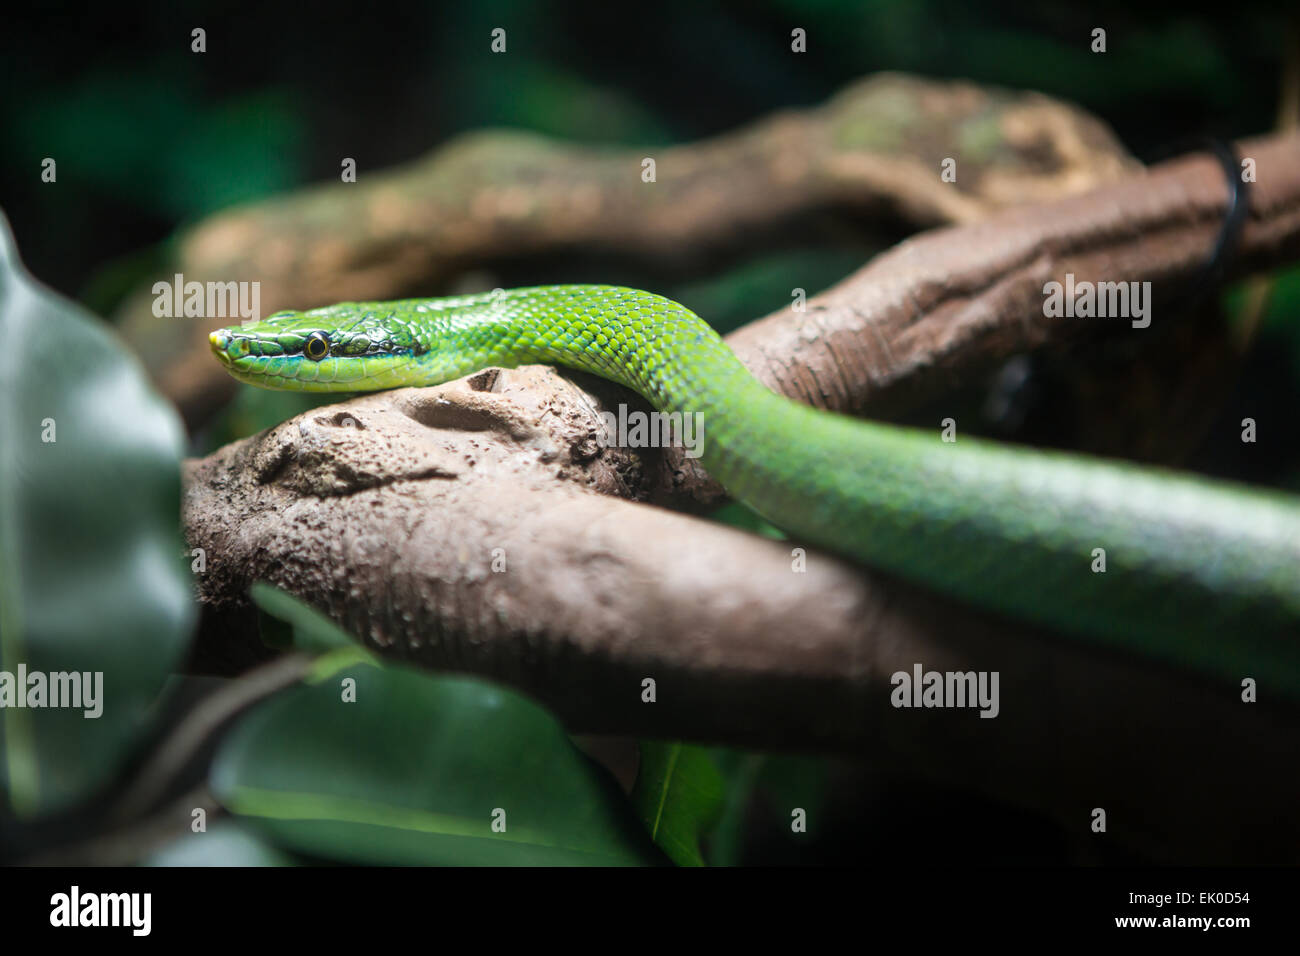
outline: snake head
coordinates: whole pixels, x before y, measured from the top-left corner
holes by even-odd
[[[420,342],[403,323],[393,321],[392,313],[365,303],[344,303],[323,309],[278,312],[257,323],[218,329],[208,336],[213,353],[236,379],[262,387],[306,391],[357,391],[389,386],[384,383],[403,363],[422,353]]]

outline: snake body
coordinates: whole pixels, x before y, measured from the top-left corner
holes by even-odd
[[[237,379],[268,388],[352,392],[441,383],[487,367],[542,363],[569,366],[613,380],[640,393],[660,411],[703,415],[703,464],[728,492],[789,533],[794,543],[819,546],[990,609],[1223,678],[1269,677],[1293,696],[1300,696],[1300,506],[1295,498],[1163,471],[970,439],[944,442],[938,431],[910,429],[819,411],[778,396],[755,379],[706,322],[676,302],[647,292],[606,285],[543,286],[474,296],[344,304],[309,311],[278,313],[259,323],[212,333],[212,349]]]

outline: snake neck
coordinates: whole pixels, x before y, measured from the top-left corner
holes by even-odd
[[[757,381],[706,322],[685,307],[653,293],[611,286],[575,285],[521,289],[457,298],[392,304],[398,312],[419,309],[421,355],[417,359],[421,384],[435,384],[468,374],[490,365],[512,367],[532,363],[557,364],[594,374],[638,391],[660,411],[702,414],[719,418],[724,410],[739,403],[788,404]]]

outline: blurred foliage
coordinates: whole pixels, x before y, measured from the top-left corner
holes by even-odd
[[[205,101],[199,90],[179,85],[156,63],[141,74],[125,76],[112,73],[83,76],[73,86],[44,89],[18,106],[12,129],[19,142],[39,144],[45,154],[63,160],[63,176],[74,175],[82,188],[114,194],[148,214],[157,214],[176,221],[197,217],[227,205],[280,191],[298,182],[301,165],[293,156],[301,147],[303,129],[287,95],[275,90],[256,91],[218,102]],[[77,162],[89,143],[94,143],[94,163]]]
[[[205,831],[192,833],[162,848],[143,861],[145,865],[161,867],[191,867],[198,866],[235,867],[296,865],[294,857],[278,849],[252,832],[246,827],[232,821],[222,821]]]
[[[815,105],[863,74],[890,69],[1042,91],[1073,101],[1107,119],[1139,156],[1199,133],[1237,136],[1266,129],[1273,122],[1285,32],[1284,7],[1262,0],[1232,5],[1045,2],[1029,6],[1004,0],[973,6],[953,0],[762,0],[752,3],[667,0],[641,15],[597,4],[539,5],[519,0],[463,4],[409,4],[373,17],[265,6],[237,10],[213,0],[198,0],[181,8],[160,4],[128,13],[107,7],[80,11],[76,20],[46,6],[25,7],[7,20],[0,47],[11,81],[0,85],[0,119],[10,141],[0,157],[0,200],[26,244],[33,272],[64,289],[85,290],[97,268],[168,237],[177,227],[217,208],[336,175],[340,158],[354,156],[363,172],[421,155],[460,131],[508,125],[593,143],[661,145],[725,131],[779,107]],[[59,188],[39,183],[40,161],[50,155],[59,161]],[[809,32],[807,54],[792,54],[789,35],[796,26]],[[1090,33],[1098,25],[1108,30],[1105,55],[1090,53]],[[498,26],[507,30],[507,53],[490,53],[490,32]],[[190,30],[207,30],[207,53],[190,53]]]
[[[746,862],[746,842],[754,843],[756,833],[767,840],[775,839],[794,849],[807,833],[812,840],[825,825],[825,813],[832,762],[824,759],[789,755],[769,755],[715,747],[711,758],[725,781],[726,803],[708,843],[708,862],[718,866],[740,865]],[[794,830],[795,813],[802,810],[804,830]]]
[[[1258,332],[1263,340],[1276,347],[1291,360],[1291,372],[1300,380],[1300,266],[1276,273],[1272,278],[1264,310],[1258,318]],[[1238,283],[1229,288],[1224,297],[1226,309],[1239,321],[1243,320],[1243,312],[1248,309],[1246,283]]]
[[[1291,267],[1265,279],[1233,284],[1223,294],[1224,309],[1243,336],[1253,340],[1236,387],[1222,410],[1210,440],[1190,465],[1200,470],[1231,477],[1245,477],[1300,493],[1300,419],[1290,412],[1300,401],[1300,267]],[[1256,418],[1259,428],[1268,430],[1253,445],[1240,442],[1241,420],[1246,417]],[[1262,306],[1254,299],[1262,285],[1265,298]]]
[[[552,716],[514,692],[471,678],[435,676],[403,667],[359,663],[277,696],[244,719],[224,742],[213,768],[213,790],[228,809],[277,843],[319,858],[378,864],[494,865],[635,864],[656,862],[625,803],[605,773],[575,749]],[[351,681],[355,684],[355,701],[345,698]]]
[[[153,392],[138,364],[102,322],[76,304],[36,284],[23,270],[4,219],[0,216],[0,337],[8,351],[0,370],[0,670],[0,816],[38,817],[69,808],[103,787],[131,753],[147,715],[186,648],[194,618],[188,560],[178,528],[182,429],[175,411]],[[56,690],[57,674],[76,680],[71,707]],[[33,676],[49,685],[34,698]]]
[[[659,862],[611,778],[576,749],[553,716],[517,692],[474,678],[435,675],[380,661],[352,641],[321,613],[284,593],[262,585],[257,591],[258,605],[292,625],[295,647],[325,649],[306,684],[279,694],[242,719],[224,741],[212,768],[212,792],[245,824],[277,844],[317,858],[380,864],[490,865],[642,864]]]

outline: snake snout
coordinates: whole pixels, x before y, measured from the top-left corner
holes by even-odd
[[[220,329],[210,333],[209,340],[211,348],[216,357],[224,363],[228,364],[233,360],[228,350],[231,340],[228,330]]]

